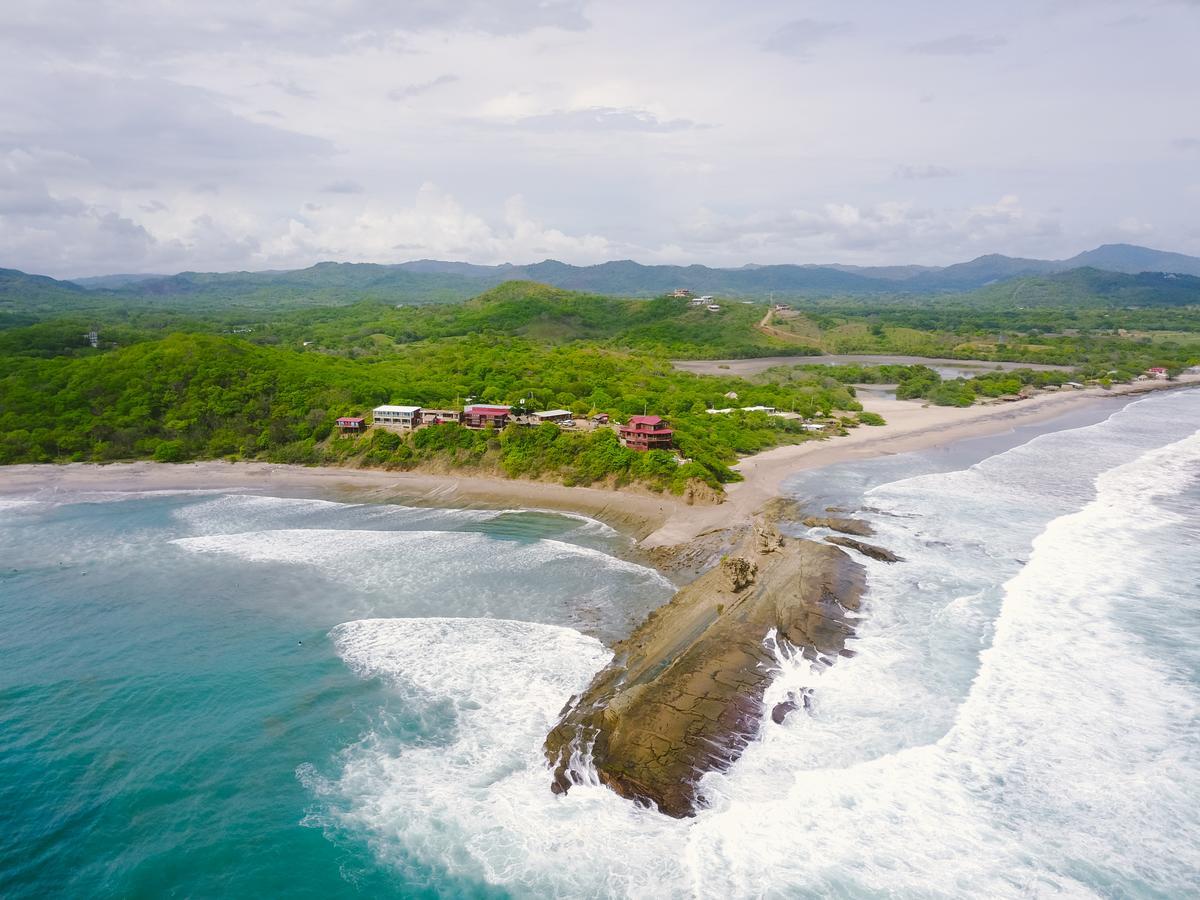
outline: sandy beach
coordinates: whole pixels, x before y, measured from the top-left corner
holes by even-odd
[[[1002,433],[1020,425],[1045,421],[1087,405],[1128,401],[1131,395],[1200,384],[1200,376],[1191,375],[1174,382],[1144,382],[1111,388],[1042,394],[1019,402],[955,408],[877,397],[862,397],[865,408],[886,418],[886,426],[860,426],[845,436],[780,447],[744,458],[734,466],[745,480],[726,486],[726,501],[717,505],[689,505],[679,498],[635,490],[612,490],[499,478],[363,469],[306,467],[253,462],[206,461],[182,464],[163,464],[145,461],[107,464],[19,465],[0,468],[0,494],[25,494],[61,491],[252,490],[278,496],[312,496],[361,502],[398,502],[416,506],[542,509],[588,515],[634,537],[645,550],[684,544],[707,532],[737,527],[778,494],[785,479],[795,472],[852,460],[916,451],[970,438]]]

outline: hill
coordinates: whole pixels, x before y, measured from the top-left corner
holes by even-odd
[[[1058,273],[1019,278],[975,291],[964,298],[973,305],[1015,308],[1036,306],[1057,307],[1175,307],[1200,306],[1200,277],[1172,273],[1146,272],[1132,274],[1104,271],[1092,268],[1078,268]]]

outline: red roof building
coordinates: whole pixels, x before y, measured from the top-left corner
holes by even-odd
[[[617,430],[622,444],[632,450],[643,451],[654,449],[670,450],[673,439],[673,430],[667,426],[659,416],[649,415],[632,416],[627,424],[618,426]]]
[[[479,405],[472,405],[464,408],[462,415],[462,425],[469,428],[480,429],[491,426],[497,429],[505,427],[508,423],[511,413],[511,407],[507,406]]]
[[[365,429],[365,419],[361,417],[341,417],[336,420],[338,429],[344,434],[351,434],[358,433]]]

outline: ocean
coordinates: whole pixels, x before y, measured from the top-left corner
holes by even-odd
[[[794,689],[811,688],[811,709],[771,723],[729,772],[705,776],[712,807],[682,822],[630,804],[596,785],[553,796],[539,746],[561,707],[610,658],[607,648],[674,591],[658,573],[622,559],[627,539],[589,519],[532,511],[434,510],[223,491],[2,495],[0,520],[0,896],[540,897],[1185,896],[1200,893],[1200,390],[1181,390],[1000,438],[796,474],[785,489],[811,506],[859,510],[903,564],[868,562],[868,592],[851,657],[819,673],[781,649],[767,708]],[[823,536],[792,523],[790,534]]]

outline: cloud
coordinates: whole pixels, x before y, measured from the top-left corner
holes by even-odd
[[[0,35],[17,46],[38,45],[52,47],[66,59],[123,56],[135,58],[245,49],[274,48],[283,51],[325,55],[379,42],[397,34],[448,31],[478,32],[495,35],[516,35],[547,27],[580,32],[589,27],[584,0],[417,0],[413,2],[379,2],[375,0],[339,0],[333,3],[214,0],[205,3],[200,18],[194,4],[141,0],[99,3],[95,0],[54,0],[38,3],[35,11],[26,4],[0,4]]]
[[[542,132],[573,131],[601,132],[610,131],[643,132],[674,132],[707,127],[687,119],[661,119],[654,113],[641,109],[602,107],[590,107],[585,109],[561,110],[516,119],[515,125],[523,129]]]
[[[973,56],[989,54],[1006,45],[1008,40],[999,36],[982,36],[970,34],[956,34],[938,39],[914,43],[908,46],[910,51],[918,54],[940,56]]]
[[[790,22],[780,27],[762,43],[763,48],[769,51],[804,59],[808,58],[816,46],[831,38],[848,32],[851,28],[847,23],[805,19]]]
[[[1190,137],[1183,137],[1172,140],[1172,145],[1177,149],[1187,151],[1193,151],[1200,150],[1200,138]]]
[[[352,214],[336,209],[310,210],[310,215],[291,217],[282,231],[260,248],[263,265],[306,265],[321,259],[394,262],[416,257],[460,259],[491,263],[559,256],[594,263],[611,257],[615,249],[611,241],[594,234],[574,235],[546,225],[528,213],[524,200],[516,194],[505,202],[502,216],[493,219],[466,209],[459,201],[429,182],[420,187],[410,206],[395,208],[367,208]]]
[[[317,97],[317,93],[310,89],[304,87],[292,79],[277,79],[270,82],[271,86],[275,87],[284,93],[290,96],[302,99],[313,99]]]
[[[927,180],[947,178],[957,174],[952,168],[938,165],[929,164],[920,166],[906,165],[900,165],[895,168],[894,173],[895,177],[904,180]]]
[[[401,101],[425,94],[439,87],[460,81],[457,75],[449,74],[444,74],[427,81],[403,86],[388,91],[387,98],[394,101]]]
[[[869,205],[833,201],[815,207],[752,213],[742,216],[722,215],[706,209],[699,210],[681,227],[679,245],[692,247],[701,258],[718,248],[739,259],[761,259],[771,253],[777,260],[826,262],[856,259],[869,263],[891,256],[908,262],[932,257],[958,259],[1041,241],[1060,233],[1060,224],[1051,218],[1026,213],[1015,195],[1005,195],[996,201],[963,208],[935,209],[905,202],[885,201]]]
[[[361,194],[364,190],[363,186],[357,182],[349,179],[332,182],[320,188],[321,192],[325,193],[340,194]]]

